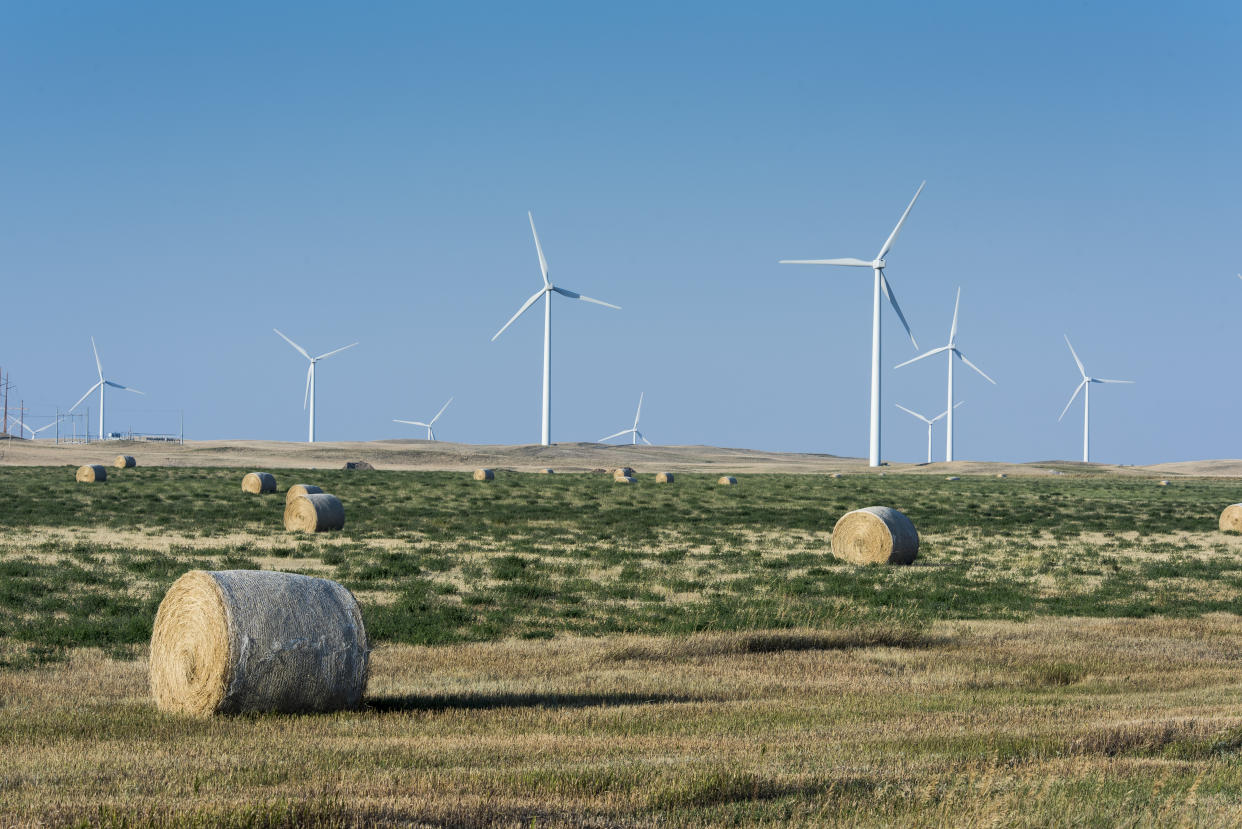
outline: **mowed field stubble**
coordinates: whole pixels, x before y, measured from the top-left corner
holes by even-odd
[[[70,467],[0,468],[0,824],[191,825],[740,825],[770,823],[1074,825],[1231,824],[1242,822],[1242,536],[1217,532],[1219,511],[1242,498],[1236,479],[1185,479],[1170,482],[1111,475],[941,479],[926,475],[739,475],[737,487],[717,486],[717,474],[682,474],[662,485],[641,469],[637,485],[619,486],[608,475],[506,473],[485,484],[459,472],[278,470],[276,495],[242,494],[242,469],[141,467],[111,472],[106,483],[78,484]],[[146,647],[158,601],[177,576],[192,569],[280,569],[339,580],[358,596],[374,650],[365,710],[331,715],[188,718],[157,712],[146,688]],[[922,535],[919,558],[910,567],[854,567],[831,558],[831,527],[845,511],[878,503],[904,511]],[[294,483],[318,484],[346,504],[344,531],[310,536],[283,531],[284,490]]]

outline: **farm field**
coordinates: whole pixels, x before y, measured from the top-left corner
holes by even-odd
[[[1139,475],[984,476],[741,474],[738,487],[716,487],[716,474],[678,474],[675,484],[616,485],[606,475],[502,473],[484,485],[459,472],[280,470],[278,495],[246,496],[239,489],[243,469],[138,467],[96,485],[75,484],[67,467],[0,467],[0,825],[98,823],[108,825],[742,825],[766,823],[1074,825],[1237,824],[1242,817],[1242,537],[1215,530],[1220,509],[1242,498],[1234,479],[1180,478],[1163,487]],[[169,584],[188,569],[260,568],[331,577],[356,592],[375,648],[367,710],[328,716],[189,719],[158,713],[145,690],[145,651],[156,606]],[[914,566],[890,568],[838,565],[828,552],[833,523],[844,511],[873,503],[898,507],[914,520],[923,541]],[[282,531],[283,489],[300,482],[320,484],[347,505],[345,531],[307,538]]]

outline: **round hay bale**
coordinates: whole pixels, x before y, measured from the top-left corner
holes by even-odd
[[[345,518],[343,503],[334,495],[323,493],[302,494],[288,500],[284,513],[284,526],[287,531],[319,532],[343,529]]]
[[[554,474],[554,470],[551,468],[544,468],[538,471],[541,474]]]
[[[628,477],[634,477],[636,474],[634,469],[629,467],[622,467],[612,470],[613,478]]]
[[[843,473],[838,472],[834,472],[829,475],[830,478],[836,479],[841,478],[843,477]]]
[[[1160,480],[1157,485],[1164,487],[1169,485],[1169,481],[1167,480]]]
[[[254,494],[273,493],[276,491],[276,479],[270,473],[262,472],[252,472],[245,475],[242,482],[242,488],[243,492]]]
[[[1000,479],[1003,479],[1008,477],[1006,473],[997,473],[996,477]]]
[[[910,564],[917,556],[919,545],[918,533],[908,517],[899,511],[888,507],[872,506],[848,512],[837,521],[832,533],[831,549],[834,556],[856,564],[880,563],[897,564]]]
[[[476,481],[493,481],[495,476],[493,470],[485,468],[476,469],[473,474],[473,479]]]
[[[959,476],[947,476],[946,479],[948,481],[959,481],[961,480]]]
[[[96,464],[92,465],[86,465],[79,467],[76,473],[76,482],[104,482],[107,478],[107,469],[103,465]]]
[[[655,483],[674,483],[674,474],[669,472],[660,472],[655,475]]]
[[[136,465],[136,460],[133,456],[125,455],[118,455],[112,465],[117,468],[134,468]]]
[[[303,495],[320,494],[324,492],[319,486],[304,484],[296,484],[288,488],[286,495],[286,504],[290,503],[296,496]]]
[[[1222,531],[1229,531],[1242,532],[1242,504],[1235,504],[1227,506],[1221,514],[1219,521],[1219,529]]]
[[[617,483],[628,484],[632,484],[637,482],[637,478],[632,476],[614,476],[614,482]]]
[[[732,476],[723,476],[718,479],[717,484],[720,485],[732,486],[737,484],[737,479]]]
[[[249,712],[302,712],[359,708],[367,681],[369,646],[360,608],[351,592],[334,581],[287,573],[247,570],[209,572],[197,570],[186,573],[169,588],[156,613],[150,645],[149,676],[150,690],[160,710],[200,716]]]

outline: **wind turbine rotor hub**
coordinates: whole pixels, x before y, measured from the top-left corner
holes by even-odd
[[[870,265],[875,269],[884,269],[885,265],[885,259],[875,259]]]

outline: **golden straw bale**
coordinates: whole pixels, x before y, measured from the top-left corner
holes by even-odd
[[[829,475],[830,478],[836,479],[841,478],[843,477],[843,473],[838,472],[834,472]]]
[[[351,592],[334,581],[281,572],[242,570],[209,572],[197,570],[186,573],[169,588],[156,613],[150,645],[149,676],[150,690],[160,710],[201,716],[250,712],[316,712],[359,708],[367,681],[369,646],[360,608]]]
[[[104,482],[107,478],[107,469],[102,465],[95,464],[80,466],[76,473],[76,482]]]
[[[133,456],[127,455],[118,455],[112,465],[117,468],[132,468],[136,466],[136,460]]]
[[[834,556],[856,564],[880,563],[899,564],[910,564],[917,556],[919,545],[918,533],[910,519],[898,510],[881,506],[872,506],[848,512],[837,521],[832,533],[831,549]]]
[[[947,476],[946,479],[948,481],[959,481],[961,480],[959,476]]]
[[[323,493],[297,495],[287,501],[284,513],[284,526],[287,531],[319,532],[343,529],[345,518],[344,508],[340,500],[334,495]]]
[[[1219,521],[1219,530],[1226,531],[1242,532],[1242,504],[1235,504],[1227,506],[1221,514]]]
[[[669,472],[660,472],[655,475],[655,483],[674,483],[674,474]]]
[[[554,474],[554,470],[551,468],[544,468],[538,471],[541,474]]]
[[[296,484],[288,488],[286,495],[286,502],[287,504],[299,495],[322,494],[323,492],[322,488],[314,485],[304,484]]]
[[[473,474],[473,479],[476,481],[493,481],[495,476],[493,470],[486,468],[482,468],[480,469],[476,469]]]
[[[625,477],[634,477],[636,473],[634,469],[629,467],[622,467],[611,470],[614,478]]]
[[[632,476],[614,476],[614,483],[632,484],[637,482],[637,478]]]
[[[252,472],[245,475],[242,482],[242,488],[243,492],[254,494],[269,493],[273,493],[277,490],[276,479],[270,473],[262,472]]]
[[[722,485],[732,486],[737,484],[737,479],[732,476],[723,476],[718,479],[717,484]]]

